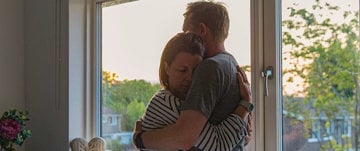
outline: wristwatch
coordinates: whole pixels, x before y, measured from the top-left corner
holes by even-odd
[[[253,108],[254,110],[254,105],[253,104],[243,100],[242,99],[239,103],[239,105],[243,106],[244,107],[245,107],[248,112],[252,112]]]

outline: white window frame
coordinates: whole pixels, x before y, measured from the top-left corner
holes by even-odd
[[[258,28],[258,34],[252,37],[258,38],[253,40],[255,46],[253,50],[254,54],[252,58],[252,63],[251,65],[255,67],[252,73],[252,78],[258,83],[254,83],[256,88],[254,91],[257,111],[256,112],[256,144],[262,147],[255,150],[259,151],[282,151],[282,102],[281,75],[281,35],[281,0],[257,0],[257,6],[259,15],[256,17],[259,23],[255,24],[255,28]],[[265,87],[264,80],[261,76],[261,72],[270,66],[273,68],[273,75],[271,80],[268,80],[268,96],[265,96]]]

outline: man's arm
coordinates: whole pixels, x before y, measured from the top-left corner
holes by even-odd
[[[181,113],[179,118],[176,123],[165,128],[154,131],[148,132],[143,132],[142,137],[141,136],[145,148],[154,149],[170,150],[177,149],[181,149],[185,150],[189,149],[196,143],[201,132],[203,128],[207,121],[207,119],[202,112],[195,110],[185,110],[180,112]]]

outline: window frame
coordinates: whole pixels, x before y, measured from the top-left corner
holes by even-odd
[[[93,35],[94,33],[93,43],[94,51],[92,54],[91,58],[93,62],[92,66],[94,70],[91,74],[95,82],[94,83],[93,92],[95,92],[93,96],[94,98],[93,104],[95,112],[93,113],[95,132],[95,136],[102,136],[101,132],[102,126],[102,112],[101,95],[102,90],[101,61],[101,46],[102,36],[101,32],[102,8],[102,3],[113,1],[111,0],[90,0],[94,5],[92,15],[94,20]],[[265,49],[265,42],[267,38],[263,32],[270,30],[263,25],[271,19],[265,19],[272,15],[267,13],[274,11],[264,7],[270,2],[271,3],[278,0],[251,0],[250,5],[251,39],[251,61],[252,71],[262,71],[265,65],[266,61],[264,61]],[[254,139],[247,148],[250,150],[265,151],[277,150],[278,146],[273,146],[269,144],[278,144],[273,142],[266,142],[267,138],[264,136],[274,136],[274,133],[267,133],[270,131],[265,131],[265,127],[270,125],[266,125],[264,106],[268,105],[261,102],[266,102],[264,96],[264,91],[263,93],[264,85],[260,72],[251,72],[251,84],[252,98],[255,103],[254,117],[256,115],[254,128],[255,130]],[[279,132],[277,130],[273,132]],[[277,129],[273,127],[272,129]]]
[[[260,92],[254,95],[261,97],[255,101],[259,101],[258,109],[260,107],[260,116],[256,117],[262,117],[262,120],[264,120],[263,124],[257,121],[256,126],[263,125],[263,129],[260,133],[264,135],[264,145],[262,150],[269,151],[277,150],[278,151],[282,151],[283,147],[282,140],[282,103],[281,72],[281,5],[281,0],[258,0],[262,2],[263,15],[258,18],[263,21],[261,25],[262,29],[262,34],[258,37],[262,37],[262,41],[259,45],[263,46],[261,50],[253,50],[255,51],[259,51],[262,60],[264,61],[259,65],[260,73],[252,73],[254,74],[258,74],[257,79],[258,80],[263,82],[257,85]],[[268,67],[272,67],[273,71],[272,79],[268,80],[268,89],[269,93],[268,96],[265,96],[265,86],[264,79],[259,75]]]
[[[103,119],[102,118],[102,80],[102,66],[101,68],[102,57],[101,53],[102,51],[102,31],[101,33],[102,25],[102,3],[107,1],[109,0],[93,0],[94,6],[93,16],[94,20],[94,45],[95,49],[92,58],[94,60],[94,64],[93,65],[95,70],[94,71],[93,75],[95,83],[94,86],[94,91],[95,93],[93,105],[95,108],[94,116],[95,120],[95,135],[98,136],[102,136],[102,131],[101,133]]]

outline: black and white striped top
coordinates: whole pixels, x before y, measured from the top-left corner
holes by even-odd
[[[217,125],[214,125],[210,123],[206,123],[206,124],[200,135],[199,139],[194,148],[194,150],[219,151],[231,151],[237,145],[242,142],[246,135],[246,123],[238,116],[234,114],[230,114],[224,121]],[[167,90],[161,90],[153,96],[148,105],[145,113],[142,118],[142,130],[146,131],[150,131],[163,128],[175,123],[179,116],[180,110],[180,106],[181,100],[173,95]]]

